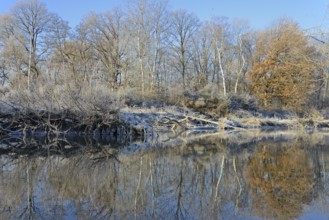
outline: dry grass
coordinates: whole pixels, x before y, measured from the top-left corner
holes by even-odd
[[[233,114],[230,114],[229,117],[230,120],[235,121],[244,126],[247,128],[280,128],[295,129],[299,130],[304,129],[308,127],[310,129],[320,128],[324,129],[328,127],[329,127],[329,120],[324,120],[321,118],[317,118],[317,120],[313,119],[305,118],[297,118],[299,117],[293,118],[291,117],[287,119],[271,118],[264,118],[252,116],[248,117],[241,118],[237,117]]]
[[[86,114],[100,112],[116,111],[124,105],[124,97],[117,92],[112,92],[109,87],[101,84],[94,87],[90,87],[86,85],[79,87],[75,86],[71,83],[63,84],[37,84],[32,90],[22,89],[11,90],[2,97],[2,101],[21,109],[38,110],[45,110],[51,112],[59,112],[65,110],[78,111]]]

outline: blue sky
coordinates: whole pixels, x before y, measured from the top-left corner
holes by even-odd
[[[308,28],[316,26],[325,25],[329,26],[329,9],[328,11],[329,0],[169,0],[170,9],[185,9],[196,14],[202,21],[208,20],[213,16],[225,16],[231,19],[241,19],[249,21],[251,27],[255,29],[262,29],[270,26],[273,21],[283,16],[293,19],[299,23],[302,28]],[[69,22],[72,27],[76,26],[85,15],[92,11],[99,12],[105,12],[116,6],[125,5],[127,1],[123,0],[44,0],[49,10],[56,13]],[[0,14],[8,12],[11,7],[18,1],[16,0],[0,0]]]

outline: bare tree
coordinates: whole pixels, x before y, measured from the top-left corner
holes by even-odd
[[[210,25],[211,34],[212,40],[213,60],[215,69],[213,73],[217,75],[217,81],[219,84],[219,79],[220,77],[222,81],[223,93],[225,97],[227,93],[226,77],[227,71],[225,64],[225,57],[228,47],[229,49],[228,40],[228,31],[229,25],[226,18],[213,18],[209,25]]]
[[[13,30],[12,21],[11,17],[8,15],[0,15],[0,78],[3,85],[8,79],[8,77],[10,70],[10,62],[7,62],[9,61],[5,59],[5,52],[7,45],[8,39],[10,39],[14,32]]]
[[[24,37],[22,38],[16,38],[29,54],[28,65],[28,83],[30,78],[31,70],[37,77],[40,73],[40,71],[37,65],[41,58],[47,48],[38,47],[37,43],[39,43],[38,40],[45,31],[50,20],[50,15],[46,8],[44,4],[35,0],[27,2],[22,2],[16,5],[12,10],[11,14],[13,17],[15,29],[16,34]],[[41,50],[39,54],[37,54],[37,50]]]
[[[130,32],[128,28],[127,20],[123,12],[119,9],[116,9],[109,12],[102,14],[94,14],[90,15],[87,19],[88,33],[88,41],[93,47],[95,51],[96,59],[101,63],[104,68],[105,74],[105,80],[110,82],[112,90],[113,90],[119,86],[121,82],[119,81],[124,63],[124,60],[127,56],[127,46],[130,39]]]
[[[211,48],[212,40],[209,36],[208,24],[204,24],[197,33],[194,38],[194,48],[193,57],[194,67],[195,71],[197,74],[195,81],[196,85],[195,86],[199,89],[203,87],[208,83],[208,79],[210,74],[211,62]]]
[[[163,59],[165,55],[168,37],[168,31],[170,27],[170,24],[167,19],[169,15],[168,6],[168,0],[164,0],[160,1],[153,2],[150,6],[150,15],[151,13],[150,21],[152,25],[151,28],[151,37],[150,42],[149,61],[148,60],[149,67],[149,71],[151,75],[151,83],[150,90],[152,91],[155,83],[159,88],[160,78],[160,74],[161,76],[160,69],[161,63],[165,61]]]
[[[151,34],[151,23],[149,6],[149,2],[146,0],[140,0],[138,1],[134,1],[130,2],[129,7],[129,15],[131,24],[133,25],[132,28],[134,40],[133,41],[134,45],[133,48],[135,49],[138,60],[138,65],[137,69],[140,74],[141,78],[141,87],[143,95],[145,91],[145,83],[147,63],[147,52],[149,51]]]
[[[6,19],[6,28],[0,32],[8,32],[12,35],[4,42],[6,49],[6,53],[7,57],[11,57],[11,61],[14,62],[19,72],[23,72],[28,78],[28,89],[30,86],[30,79],[36,78],[41,74],[40,63],[45,61],[46,56],[49,51],[50,47],[48,39],[51,34],[57,25],[65,23],[56,15],[48,11],[44,3],[38,0],[27,0],[29,1],[20,2],[15,5]]]
[[[251,55],[251,43],[252,35],[247,22],[245,21],[241,21],[237,20],[232,23],[231,29],[233,42],[233,50],[234,60],[233,71],[235,75],[234,92],[236,95],[238,92],[238,88],[243,76],[245,75],[248,69],[248,61]]]
[[[171,13],[171,46],[174,59],[177,60],[175,66],[177,71],[181,74],[183,87],[185,90],[186,86],[186,78],[188,74],[188,66],[191,62],[192,58],[192,53],[190,49],[193,42],[193,36],[198,29],[200,25],[199,19],[193,14],[182,10],[178,10]]]
[[[316,48],[317,53],[316,58],[316,63],[319,69],[318,73],[316,75],[317,80],[315,81],[314,96],[313,102],[320,107],[324,107],[328,106],[328,101],[329,79],[329,68],[328,70],[329,62],[328,56],[329,52],[329,37],[328,32],[317,28],[313,29],[305,30],[304,32],[309,39],[310,45]]]

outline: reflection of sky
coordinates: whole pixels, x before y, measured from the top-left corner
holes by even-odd
[[[305,0],[269,0],[267,1],[261,0],[195,0],[168,0],[172,9],[185,9],[196,14],[202,20],[208,20],[213,16],[225,16],[233,19],[237,18],[247,20],[250,22],[251,27],[258,29],[267,27],[275,20],[283,16],[291,18],[300,23],[303,28],[308,28],[324,24],[325,20],[329,20],[329,15],[326,13],[328,4],[328,0],[319,0],[315,1]],[[69,21],[72,27],[76,26],[80,21],[82,17],[87,15],[90,11],[101,12],[107,11],[116,6],[121,5],[126,5],[127,0],[95,0],[91,1],[83,0],[44,0],[48,6],[49,10],[58,14],[65,20]],[[0,13],[7,12],[9,8],[13,6],[17,0],[1,0],[0,7]]]
[[[329,213],[325,214],[316,213],[312,212],[310,212],[305,214],[298,219],[303,220],[308,220],[312,219],[317,220],[328,220],[328,215]]]
[[[316,219],[317,220],[328,220],[329,218],[329,208],[328,210],[329,204],[329,197],[325,195],[329,194],[328,193],[328,189],[327,187],[323,189],[326,192],[322,193],[320,192],[319,198],[312,202],[312,204],[304,206],[303,214],[301,215],[299,219],[302,220]],[[325,181],[328,181],[328,177],[327,180]]]

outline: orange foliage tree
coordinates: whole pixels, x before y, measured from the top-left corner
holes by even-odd
[[[251,92],[258,100],[261,106],[268,108],[281,108],[299,110],[304,106],[310,96],[312,89],[312,81],[316,68],[314,60],[316,53],[315,49],[308,45],[307,38],[293,21],[281,20],[277,26],[263,32],[259,33],[256,43],[255,52],[252,58],[253,67],[249,73],[250,87]]]

